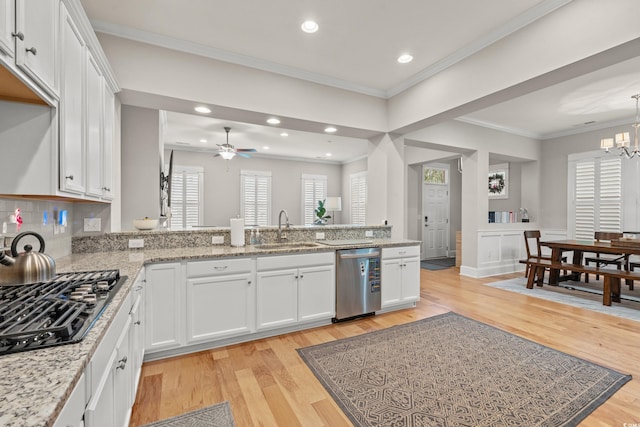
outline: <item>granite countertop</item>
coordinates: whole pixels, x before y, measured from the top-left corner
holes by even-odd
[[[358,243],[333,246],[318,244],[314,246],[298,246],[294,243],[278,248],[271,247],[267,249],[254,246],[237,247],[225,246],[192,247],[186,248],[100,252],[84,254],[73,254],[56,260],[57,273],[114,269],[120,269],[120,275],[129,277],[84,339],[78,343],[0,356],[0,426],[52,426],[55,420],[91,358],[113,318],[130,291],[135,278],[145,264],[161,262],[242,256],[252,256],[297,253],[324,252],[360,247],[420,245],[420,241],[383,239],[366,239],[369,243]]]

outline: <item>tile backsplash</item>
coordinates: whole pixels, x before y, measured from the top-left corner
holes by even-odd
[[[74,219],[74,204],[66,201],[50,201],[27,198],[10,198],[2,197],[0,203],[0,244],[13,238],[20,233],[29,231],[39,233],[45,240],[45,252],[54,258],[62,257],[71,253],[71,247],[72,227]],[[35,250],[39,250],[39,243],[32,235],[20,240],[17,251],[22,253],[24,244],[32,244]],[[22,223],[19,229],[15,221],[15,212],[19,207]],[[66,226],[61,224],[60,218],[66,214]]]

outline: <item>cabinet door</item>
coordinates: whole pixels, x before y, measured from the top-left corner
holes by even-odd
[[[146,271],[146,287],[145,292],[146,328],[145,332],[146,340],[145,352],[149,352],[180,347],[183,341],[183,312],[182,308],[184,287],[180,264],[176,263],[150,265]]]
[[[104,79],[98,65],[91,54],[87,50],[86,55],[86,78],[85,89],[86,97],[85,126],[86,148],[87,152],[86,161],[86,177],[87,183],[86,194],[92,196],[98,197],[102,196],[102,176],[103,172],[102,167],[102,157],[103,153],[102,148],[102,108]]]
[[[16,31],[23,34],[23,39],[16,38],[16,64],[39,85],[52,94],[57,94],[56,67],[56,61],[58,37],[59,7],[59,0],[16,0]]]
[[[402,260],[398,258],[396,259],[381,260],[381,306],[382,308],[400,303],[402,296],[402,290],[401,286],[402,280]]]
[[[108,360],[107,367],[102,376],[98,380],[99,384],[96,390],[88,404],[85,413],[85,423],[86,427],[115,427],[116,416],[115,409],[115,370],[118,353],[116,347],[112,352]]]
[[[86,59],[85,61],[86,48],[79,31],[62,4],[61,8],[62,14],[61,48],[62,52],[61,75],[61,92],[59,120],[60,124],[60,190],[78,193],[85,193],[85,162],[84,111],[85,105],[83,93]]]
[[[0,0],[0,52],[12,58],[14,55],[14,49],[15,43],[12,34],[15,30],[15,4],[14,0]]]
[[[402,260],[402,301],[418,301],[420,298],[420,269],[419,258],[406,258]]]
[[[115,97],[106,83],[102,85],[104,89],[103,116],[103,138],[102,161],[102,198],[109,200],[114,198],[113,183],[113,153],[115,129]]]
[[[62,410],[54,422],[53,427],[79,427],[83,425],[84,414],[85,410],[86,384],[86,380],[85,373],[83,373],[77,383],[64,405]]]
[[[297,283],[298,269],[288,269],[286,270],[277,270],[257,273],[257,329],[265,329],[274,328],[296,323],[297,319]]]
[[[133,405],[135,399],[135,395],[139,382],[144,355],[145,340],[144,339],[144,288],[139,280],[134,285],[135,301],[130,313],[132,323],[130,336],[131,336],[130,345],[131,361],[132,379],[131,398],[131,405]]]
[[[133,358],[130,349],[130,336],[132,320],[129,315],[126,324],[118,340],[116,350],[117,354],[116,358],[114,378],[114,427],[124,427],[129,426],[130,412],[133,402],[131,391],[133,380]]]
[[[319,319],[332,318],[335,314],[335,271],[333,266],[321,266],[319,267],[302,268],[299,270],[298,287],[299,300],[298,317],[298,321],[306,321]]]
[[[187,298],[187,342],[191,344],[244,334],[253,332],[252,320],[254,308],[252,294],[254,289],[250,274],[238,274],[188,279],[186,292]]]

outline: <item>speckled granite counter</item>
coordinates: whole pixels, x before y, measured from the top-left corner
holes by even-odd
[[[369,243],[356,245],[328,246],[320,244],[310,247],[290,247],[263,249],[252,246],[241,247],[221,246],[103,252],[75,254],[56,260],[57,273],[112,269],[119,269],[122,277],[127,275],[128,279],[81,343],[0,356],[0,426],[51,426],[87,365],[116,313],[130,291],[132,283],[144,265],[151,263],[224,257],[266,255],[309,252],[323,252],[358,247],[419,245],[418,241],[382,239],[373,239]]]

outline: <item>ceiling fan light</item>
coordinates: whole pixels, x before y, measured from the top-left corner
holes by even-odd
[[[235,156],[235,152],[229,151],[224,151],[220,153],[220,155],[221,157],[226,160],[230,160]]]

